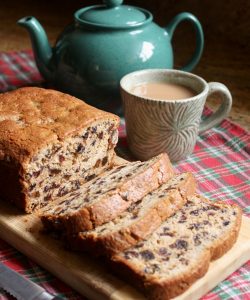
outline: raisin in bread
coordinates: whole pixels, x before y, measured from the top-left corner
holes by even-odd
[[[163,221],[174,213],[184,205],[188,196],[194,195],[196,187],[196,183],[194,177],[191,173],[185,173],[174,176],[166,183],[162,185],[157,189],[147,195],[141,200],[133,204],[123,213],[112,221],[103,225],[97,227],[96,229],[79,233],[74,236],[71,235],[67,237],[67,245],[74,250],[87,251],[95,255],[111,255],[118,251],[122,251],[134,245],[139,241],[145,239],[160,226]]]
[[[69,192],[78,189],[81,183],[92,178],[107,169],[111,166],[118,137],[119,118],[112,114],[101,111],[88,105],[82,101],[71,96],[56,91],[31,87],[20,89],[0,95],[0,196],[14,202],[26,212],[30,212],[46,204],[56,197],[60,197]]]
[[[166,154],[162,154],[146,162],[138,162],[128,163],[114,168],[99,176],[88,183],[81,187],[81,189],[53,202],[40,211],[40,217],[46,229],[51,230],[57,230],[62,231],[67,234],[71,234],[86,230],[92,229],[115,218],[124,211],[134,202],[138,201],[148,193],[157,188],[173,176],[174,172],[171,164]]]
[[[169,299],[178,295],[185,291],[191,284],[206,273],[210,261],[218,258],[231,248],[237,238],[241,222],[241,211],[239,207],[235,205],[229,205],[222,203],[213,203],[197,195],[188,200],[185,206],[174,215],[166,220],[152,235],[148,240],[139,243],[133,247],[112,257],[113,268],[142,290],[149,299],[156,300],[164,300]]]

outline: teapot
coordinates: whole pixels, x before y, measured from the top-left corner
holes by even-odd
[[[199,61],[203,50],[204,40],[201,24],[195,16],[186,12],[176,15],[168,25],[163,28],[154,23],[152,14],[145,9],[132,6],[124,5],[122,0],[104,0],[102,5],[94,5],[77,10],[74,14],[74,22],[68,25],[59,36],[53,48],[49,44],[47,36],[43,28],[37,19],[31,16],[25,17],[19,20],[18,24],[26,28],[30,35],[36,63],[41,75],[57,89],[75,96],[98,108],[121,114],[122,108],[119,92],[119,81],[126,74],[140,69],[161,68],[173,68],[173,53],[171,41],[175,29],[180,22],[185,20],[189,21],[194,25],[196,33],[196,48],[192,58],[181,70],[191,71]]]

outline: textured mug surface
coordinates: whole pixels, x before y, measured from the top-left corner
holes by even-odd
[[[197,137],[199,133],[217,125],[223,120],[230,111],[232,103],[232,98],[230,92],[223,84],[214,82],[208,83],[202,78],[190,73],[176,70],[150,69],[131,73],[123,77],[121,81],[121,93],[123,101],[127,134],[129,146],[132,152],[138,159],[145,160],[162,152],[167,152],[172,161],[177,161],[183,159],[193,152]],[[195,94],[193,97],[179,100],[158,100],[148,98],[134,94],[131,91],[134,86],[146,82],[162,82],[178,84],[185,86],[193,90]],[[205,102],[209,94],[216,92],[220,94],[222,102],[218,110],[206,119],[201,122],[201,118]]]

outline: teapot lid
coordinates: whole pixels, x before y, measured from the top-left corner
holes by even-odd
[[[126,5],[122,5],[123,0],[103,0],[104,4],[102,5],[96,5],[83,8],[75,12],[74,16],[78,23],[83,24],[90,26],[106,28],[116,28],[118,29],[136,27],[149,22],[152,20],[152,14],[148,11],[144,9]]]

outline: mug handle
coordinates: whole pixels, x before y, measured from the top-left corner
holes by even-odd
[[[203,51],[204,45],[204,37],[202,27],[199,21],[193,14],[185,12],[184,12],[175,16],[171,21],[166,27],[166,29],[170,37],[170,41],[172,39],[174,32],[179,23],[185,20],[189,21],[194,25],[196,34],[196,46],[195,51],[192,57],[185,66],[181,68],[181,70],[186,71],[192,71],[195,66],[196,66],[200,59]]]
[[[229,113],[231,109],[232,105],[232,97],[230,92],[227,87],[223,84],[216,82],[210,82],[209,84],[208,82],[209,89],[208,93],[207,98],[212,94],[216,93],[220,94],[222,102],[217,111],[213,113],[207,118],[200,123],[199,132],[199,134],[219,124]]]

